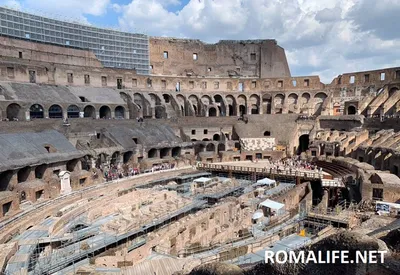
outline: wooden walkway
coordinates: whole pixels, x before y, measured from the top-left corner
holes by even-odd
[[[266,176],[273,177],[282,177],[309,180],[313,180],[332,179],[331,176],[318,171],[319,172],[311,171],[306,171],[308,172],[293,170],[294,171],[281,170],[270,168],[261,168],[241,166],[228,165],[207,163],[197,163],[197,169],[212,172],[226,172],[229,174],[235,173],[244,174],[258,175],[268,177]]]

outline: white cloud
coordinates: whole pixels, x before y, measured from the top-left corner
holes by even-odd
[[[279,45],[286,49],[288,61],[293,75],[306,75],[315,74],[320,75],[323,82],[329,82],[338,74],[352,71],[374,69],[400,64],[400,32],[396,21],[400,12],[400,0],[332,0],[328,1],[312,0],[191,0],[177,12],[170,11],[181,7],[183,1],[177,0],[133,0],[127,5],[117,4],[118,0],[69,0],[57,1],[56,6],[53,0],[0,0],[0,4],[11,3],[20,7],[48,12],[52,14],[62,13],[63,17],[75,17],[85,21],[88,14],[96,16],[102,15],[110,9],[119,14],[119,25],[123,30],[145,32],[152,36],[167,36],[198,39],[208,42],[216,42],[222,39],[276,39]]]
[[[139,0],[132,0],[121,16],[120,21],[121,26],[126,29],[130,27],[146,28],[149,35],[156,36],[170,36],[200,39],[209,42],[216,42],[221,39],[276,39],[280,45],[286,49],[287,56],[291,70],[294,75],[316,74],[321,76],[322,81],[329,82],[338,74],[352,71],[373,69],[397,64],[399,60],[399,51],[400,35],[397,24],[393,24],[397,16],[385,18],[386,14],[394,14],[400,7],[400,0],[382,0],[383,2],[368,0],[332,0],[328,1],[308,0],[192,0],[177,13],[170,13],[164,4],[170,1],[156,0],[149,1]],[[383,26],[379,25],[380,19],[385,25],[387,32],[383,32]],[[369,16],[368,10],[374,10],[373,17]]]

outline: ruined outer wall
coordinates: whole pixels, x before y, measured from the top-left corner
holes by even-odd
[[[284,49],[278,46],[275,40],[224,41],[221,41],[215,44],[206,44],[198,40],[152,37],[150,40],[150,62],[153,67],[152,74],[159,75],[181,75],[185,76],[189,74],[201,76],[228,76],[229,74],[263,78],[274,77],[290,77],[290,72]],[[197,54],[198,59],[194,61],[193,54]],[[168,58],[164,58],[164,52],[168,52]]]
[[[100,61],[96,57],[93,52],[65,47],[49,45],[49,44],[36,43],[15,39],[0,36],[0,55],[2,59],[6,57],[16,58],[20,58],[20,53],[22,53],[22,58],[27,60],[69,65],[103,68],[103,67]]]

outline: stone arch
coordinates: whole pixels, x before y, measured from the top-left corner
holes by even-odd
[[[105,105],[104,105],[99,109],[99,113],[100,119],[110,119],[111,117],[111,110],[109,106]]]
[[[219,146],[217,148],[218,152],[225,151],[226,149],[225,144],[221,143],[217,145]]]
[[[21,112],[21,107],[19,104],[15,103],[12,103],[8,105],[6,109],[6,114],[7,118],[11,121],[15,119],[22,120],[24,119],[23,112]]]
[[[226,116],[227,112],[226,110],[226,106],[223,98],[220,94],[216,94],[215,96],[214,94],[214,100],[215,104],[218,104],[219,110],[220,117],[221,116]]]
[[[227,115],[230,116],[236,116],[237,114],[237,105],[235,97],[231,95],[227,95],[225,99],[226,99],[227,105]]]
[[[247,114],[247,99],[245,95],[239,95],[237,98],[237,102],[239,106],[239,112],[240,116],[242,116],[246,114]]]
[[[209,108],[208,112],[208,116],[211,117],[216,117],[217,115],[217,111],[215,107],[210,107],[212,108]]]
[[[249,104],[251,107],[251,114],[259,114],[260,98],[258,95],[254,94],[250,96],[249,100]]]
[[[219,141],[221,138],[219,134],[217,133],[213,135],[213,140],[215,141]]]
[[[125,118],[125,108],[122,106],[117,106],[115,109],[115,118],[119,119],[124,118]]]
[[[153,93],[150,93],[149,95],[151,104],[152,106],[153,107],[162,105],[161,100],[159,96]]]
[[[118,151],[114,152],[111,156],[110,164],[115,166],[118,165],[118,164],[120,160],[120,153],[121,152]]]
[[[211,97],[207,95],[205,95],[201,97],[201,102],[205,105],[209,105],[213,103]]]
[[[30,108],[30,117],[31,119],[44,118],[44,108],[39,104],[33,104]]]
[[[272,98],[271,94],[263,94],[262,97],[262,102],[264,114],[271,114],[272,106]]]
[[[206,151],[211,152],[215,152],[215,145],[213,143],[209,143],[206,147]]]
[[[79,118],[80,116],[80,110],[78,106],[74,105],[70,105],[69,107],[68,105],[67,112],[67,118]]]
[[[269,136],[267,137],[271,136],[271,132],[269,131],[265,131],[263,135],[265,136]]]
[[[186,99],[183,95],[179,94],[177,95],[176,96],[176,101],[179,106],[180,111],[181,115],[181,116],[185,116],[188,115],[187,112],[187,107],[186,109],[187,104],[186,103]]]
[[[50,107],[48,112],[49,114],[49,118],[63,118],[63,112],[62,107],[56,104],[55,104],[51,106]]]
[[[88,105],[84,107],[84,117],[87,118],[96,118],[96,112],[95,108],[91,105]]]
[[[189,101],[192,108],[195,116],[196,116],[200,115],[199,111],[201,110],[200,102],[198,97],[195,95],[191,95],[188,97],[188,101]]]
[[[354,105],[350,105],[349,107],[348,105],[347,111],[347,115],[355,115],[357,113],[357,109]]]
[[[320,115],[322,111],[323,105],[324,102],[327,97],[326,93],[320,92],[314,96],[314,114],[316,115]]]
[[[275,95],[274,99],[275,113],[277,113],[278,114],[283,112],[283,108],[285,99],[285,96],[282,94],[278,94],[276,95]]]
[[[306,104],[308,104],[310,100],[311,96],[310,94],[306,92],[307,93],[303,93],[301,96],[300,103],[302,107]]]

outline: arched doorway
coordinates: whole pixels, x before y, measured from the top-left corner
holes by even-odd
[[[217,116],[217,112],[215,108],[213,107],[212,106],[209,110],[209,117],[213,117]]]
[[[240,105],[239,108],[239,112],[241,117],[242,116],[246,114],[246,107],[244,105]]]
[[[49,109],[49,118],[63,118],[63,113],[62,108],[58,105],[52,105]]]
[[[94,107],[90,105],[89,105],[84,108],[84,117],[87,118],[96,118],[96,112]]]
[[[78,106],[74,105],[70,105],[69,107],[68,105],[67,113],[67,117],[70,118],[79,118],[80,116],[79,117],[80,113],[80,110]]]
[[[155,148],[151,149],[148,151],[148,158],[156,158],[157,156],[157,149],[153,149]]]
[[[218,134],[214,134],[213,137],[214,142],[215,141],[219,141],[220,139],[220,135]]]
[[[126,118],[125,117],[125,108],[121,106],[117,106],[115,109],[115,118],[120,119]]]
[[[111,111],[109,107],[107,106],[102,106],[99,111],[100,119],[110,119],[111,117]]]
[[[31,119],[44,118],[44,110],[42,106],[38,104],[35,104],[30,107],[30,117]]]
[[[348,107],[348,109],[347,114],[350,115],[355,115],[356,113],[356,107],[351,105],[351,106]]]
[[[15,103],[11,103],[13,104],[8,105],[6,110],[7,118],[11,121],[15,119],[21,120],[23,119],[21,110],[21,106]]]
[[[222,144],[218,144],[218,152],[225,151],[226,149],[225,145],[221,143]]]
[[[214,152],[215,150],[215,145],[213,143],[209,143],[206,147],[206,151],[210,152]]]
[[[176,147],[172,149],[172,157],[179,157],[181,154],[181,147]]]
[[[309,135],[307,134],[305,134],[299,137],[299,141],[298,154],[302,154],[300,153],[307,151],[309,147]]]
[[[131,151],[127,151],[129,152],[125,152],[123,156],[123,163],[125,164],[129,162],[133,155],[133,152]]]

